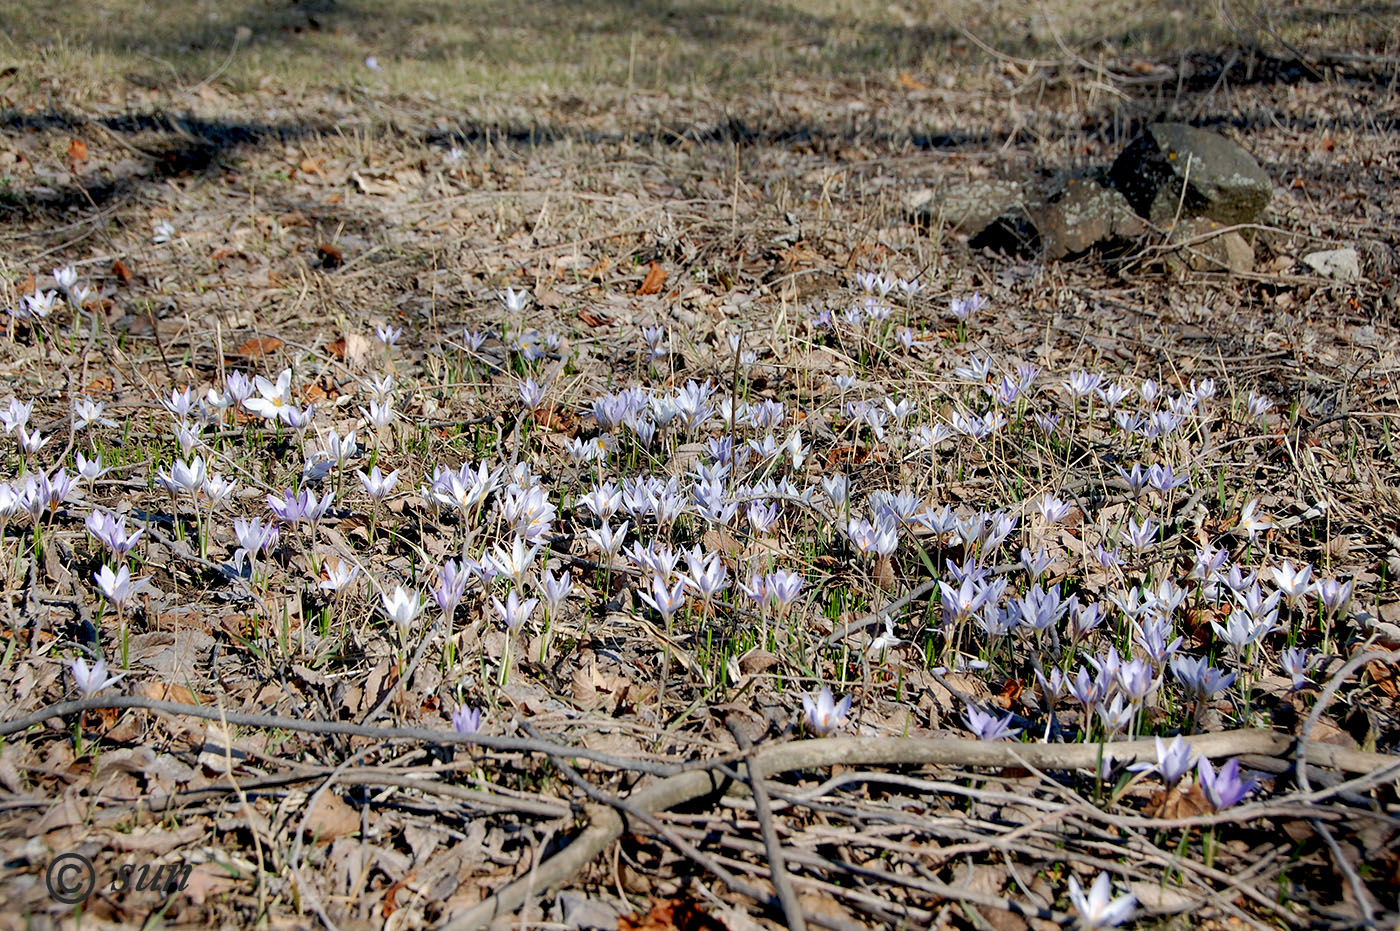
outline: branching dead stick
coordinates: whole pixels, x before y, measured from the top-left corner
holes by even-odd
[[[1310,735],[1324,711],[1331,703],[1340,687],[1355,669],[1375,661],[1392,663],[1400,662],[1400,653],[1380,650],[1359,654],[1347,662],[1327,683],[1299,732],[1295,754],[1297,778],[1300,787],[1305,792],[1312,791],[1307,769],[1311,747]]]
[[[751,756],[745,763],[750,791],[754,798],[755,811],[764,845],[768,856],[771,881],[776,891],[790,931],[805,931],[806,925],[802,910],[788,877],[782,846],[774,825],[769,797],[764,784],[764,775]],[[751,751],[752,743],[737,718],[731,716],[725,723],[741,749],[746,752]]]
[[[478,734],[461,734],[453,730],[410,727],[379,727],[341,721],[321,721],[281,716],[228,712],[222,713],[214,706],[200,706],[127,695],[93,697],[53,704],[17,719],[0,722],[0,738],[21,732],[55,718],[62,718],[93,709],[135,709],[221,721],[242,727],[289,730],[320,735],[337,734],[384,740],[408,740],[434,745],[472,745],[495,751],[537,753],[569,758],[585,759],[618,769],[668,777],[686,770],[686,765],[655,763],[542,740]],[[693,768],[712,765],[708,760],[688,765]]]
[[[876,611],[860,619],[848,623],[839,630],[832,633],[827,639],[827,645],[833,645],[840,642],[851,635],[881,622],[888,616],[901,609],[915,600],[933,591],[937,584],[937,580],[929,579],[915,588]]]
[[[961,738],[828,738],[791,742],[762,749],[753,756],[752,765],[767,776],[794,770],[821,768],[832,765],[952,765],[998,767],[1028,763],[1043,769],[1097,769],[1101,753],[1120,761],[1156,759],[1156,741],[1140,740],[1111,743],[1102,751],[1099,745],[1001,744]],[[444,931],[467,931],[478,928],[523,906],[534,892],[567,882],[623,833],[623,819],[611,808],[593,808],[589,825],[565,849],[541,865],[532,877],[511,883],[449,924]],[[717,772],[693,771],[670,777],[632,795],[625,803],[628,809],[647,813],[665,810],[719,790],[723,783]],[[1214,758],[1247,754],[1278,756],[1289,753],[1294,740],[1286,734],[1261,730],[1243,730],[1186,737],[1194,754]],[[1394,762],[1389,756],[1317,744],[1309,750],[1309,760],[1358,772],[1368,772]]]
[[[750,885],[690,843],[675,830],[664,824],[649,811],[638,808],[635,804],[594,787],[563,759],[554,758],[554,762],[569,781],[578,787],[596,802],[609,808],[608,814],[617,817],[617,813],[647,825],[679,852],[716,876],[734,891],[771,907],[782,907],[779,900]],[[456,928],[463,917],[444,926],[443,931]],[[843,925],[823,922],[824,926],[845,930]],[[525,877],[538,887],[538,871],[531,877]],[[527,898],[530,890],[525,890]]]

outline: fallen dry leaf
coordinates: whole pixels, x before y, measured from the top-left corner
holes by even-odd
[[[307,817],[306,828],[308,835],[317,843],[329,842],[335,838],[358,832],[361,826],[360,814],[334,792],[328,790],[321,795]]]
[[[667,272],[657,261],[651,261],[647,273],[636,294],[643,295],[655,294],[661,291],[667,276]]]
[[[67,151],[68,156],[71,161],[76,162],[85,161],[88,157],[88,149],[85,143],[80,139],[75,137],[70,142]]]
[[[271,336],[252,337],[241,344],[229,354],[254,359],[261,358],[281,348],[284,344],[282,340]]]
[[[618,931],[729,931],[724,924],[692,903],[676,900],[657,901],[645,916],[623,916],[618,919]]]
[[[1173,819],[1194,817],[1209,813],[1211,809],[1198,784],[1193,782],[1184,793],[1179,785],[1169,792],[1159,791],[1152,796],[1148,803],[1148,811],[1155,817],[1168,820]]]
[[[344,264],[344,256],[342,250],[333,244],[324,242],[317,245],[317,252],[318,260],[323,268],[337,268]]]

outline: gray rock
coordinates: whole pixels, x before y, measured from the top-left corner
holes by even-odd
[[[1097,245],[1136,238],[1146,232],[1146,225],[1133,211],[1121,193],[1106,185],[1094,174],[1069,177],[1057,191],[1029,209],[1029,217],[1039,235],[1043,258],[1054,260],[1084,252]]]
[[[1359,255],[1356,249],[1348,247],[1339,249],[1313,252],[1306,255],[1302,258],[1303,263],[1321,275],[1340,281],[1355,281],[1361,278]]]
[[[909,205],[917,220],[931,227],[941,226],[951,232],[974,234],[1020,203],[1024,196],[1023,186],[1016,181],[993,179],[970,179],[949,183],[938,188],[928,188],[915,192],[909,200]]]
[[[622,913],[612,902],[577,891],[567,890],[560,892],[556,898],[554,912],[560,922],[568,927],[586,931],[612,931],[618,927],[618,920]]]
[[[1269,177],[1247,151],[1220,134],[1178,123],[1153,123],[1119,155],[1109,172],[1111,182],[1138,214],[1161,226],[1169,223],[1180,208],[1183,217],[1204,216],[1227,225],[1255,222],[1262,214],[1273,194]]]
[[[1170,240],[1184,244],[1176,254],[1177,259],[1187,267],[1197,271],[1217,271],[1223,269],[1238,274],[1252,271],[1254,263],[1253,247],[1238,231],[1227,230],[1218,222],[1206,217],[1192,217],[1181,222],[1171,231]]]

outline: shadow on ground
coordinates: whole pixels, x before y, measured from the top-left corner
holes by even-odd
[[[28,186],[10,178],[0,190],[0,220],[64,218],[137,197],[143,188],[173,177],[217,170],[245,150],[344,131],[344,125],[323,119],[271,121],[218,120],[153,111],[95,118],[60,110],[30,112],[0,108],[0,132],[14,139],[33,134],[64,136],[108,133],[133,155],[123,172],[59,181],[53,174]],[[1024,127],[1009,135],[949,126],[897,129],[853,121],[811,124],[776,114],[760,114],[746,119],[718,112],[710,124],[683,123],[637,131],[604,131],[568,125],[564,117],[545,116],[528,126],[468,119],[422,132],[420,142],[435,147],[503,147],[522,150],[568,142],[592,146],[720,145],[787,147],[832,153],[857,144],[891,151],[926,150],[978,152],[1033,144],[1034,129]],[[1173,113],[1164,113],[1158,87],[1141,84],[1131,87],[1134,96],[1114,105],[1118,112],[1100,114],[1098,133],[1108,145],[1120,145],[1137,134],[1143,123],[1196,110],[1194,124],[1210,128],[1232,127],[1247,131],[1267,115],[1211,114],[1221,87],[1264,83],[1291,84],[1315,79],[1318,69],[1299,60],[1264,55],[1256,50],[1237,48],[1193,55],[1173,62],[1187,77],[1171,79]],[[1393,134],[1400,130],[1400,117],[1356,110],[1325,116],[1289,116],[1290,128],[1303,132],[1357,129]],[[1352,80],[1380,79],[1381,73],[1352,70]],[[703,37],[699,14],[691,10],[692,28]],[[384,136],[393,129],[365,126],[360,130]],[[1093,114],[1086,114],[1086,125],[1093,125]]]

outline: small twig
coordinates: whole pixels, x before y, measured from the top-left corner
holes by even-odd
[[[1312,791],[1307,771],[1311,732],[1345,680],[1355,669],[1376,661],[1392,663],[1400,662],[1400,653],[1392,651],[1370,651],[1353,657],[1332,677],[1322,691],[1299,732],[1294,757],[1296,761],[1297,782],[1306,793]]]
[[[776,891],[790,931],[805,931],[806,923],[799,903],[790,883],[784,859],[783,849],[775,828],[768,794],[764,784],[764,775],[751,756],[745,763],[749,787],[754,799],[755,813],[768,857],[771,881]],[[753,745],[737,717],[732,715],[726,721],[727,727],[742,751],[749,752]]]

